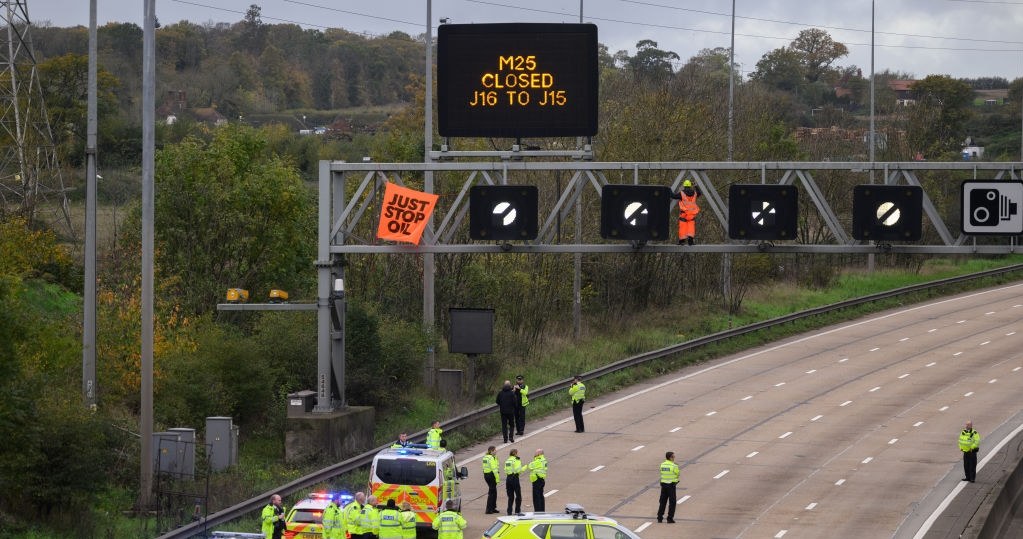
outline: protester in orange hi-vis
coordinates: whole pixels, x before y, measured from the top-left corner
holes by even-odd
[[[672,198],[679,200],[679,209],[678,244],[681,245],[685,242],[693,246],[695,234],[695,217],[700,211],[697,201],[698,194],[690,180],[685,180],[682,185],[682,189],[677,193],[672,195]]]
[[[422,192],[407,188],[388,182],[385,189],[378,226],[377,235],[379,239],[403,242],[418,245],[428,222],[437,203],[438,195]]]

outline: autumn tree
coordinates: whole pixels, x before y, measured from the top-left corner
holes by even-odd
[[[971,112],[969,108],[973,98],[973,89],[966,83],[946,75],[931,75],[914,83],[912,89],[916,99],[916,103],[909,112],[909,139],[914,148],[923,151],[929,156],[947,155],[958,152],[965,138],[964,125]]]

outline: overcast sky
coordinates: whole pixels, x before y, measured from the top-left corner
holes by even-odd
[[[934,73],[957,77],[1000,76],[1010,80],[1023,76],[1023,0],[878,0],[874,9],[874,68],[877,73],[887,69],[921,78]],[[676,52],[684,62],[704,48],[729,47],[731,36],[732,0],[432,0],[432,26],[444,16],[454,23],[530,22],[578,22],[581,7],[584,21],[598,25],[598,39],[612,51],[627,50],[632,54],[638,41],[648,39],[658,42],[659,49]],[[296,23],[308,28],[338,27],[372,35],[385,35],[396,30],[415,36],[425,32],[428,0],[156,0],[157,17],[164,26],[184,19],[195,23],[238,22],[252,3],[260,5],[264,23]],[[814,27],[826,30],[835,40],[847,45],[851,54],[835,63],[841,66],[856,65],[869,75],[871,63],[871,0],[735,0],[735,59],[747,76],[765,52],[787,45],[803,29]],[[29,16],[35,25],[71,26],[89,24],[89,0],[28,0]],[[113,21],[142,23],[143,0],[98,0],[98,23]]]

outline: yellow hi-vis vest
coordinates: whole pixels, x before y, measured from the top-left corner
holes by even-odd
[[[462,539],[463,535],[462,530],[466,529],[467,523],[463,517],[457,512],[450,510],[446,510],[436,517],[432,525],[433,529],[438,530],[437,539]]]
[[[517,477],[524,468],[518,456],[511,456],[505,461],[504,468],[506,476],[513,476],[513,475]]]
[[[442,434],[442,429],[438,428],[431,428],[428,432],[426,438],[426,445],[431,449],[440,449],[440,445]]]
[[[342,510],[332,501],[324,510],[322,515],[323,535],[324,539],[342,539],[345,535],[345,522]]]
[[[397,509],[391,508],[386,508],[379,511],[379,539],[402,539],[403,535],[402,529],[401,514]]]
[[[360,517],[362,506],[359,502],[353,501],[344,507],[343,512],[345,524],[348,532],[353,535],[366,533],[360,525]]]
[[[523,407],[528,406],[529,402],[528,398],[529,386],[527,385],[522,385],[520,388],[520,405]]]
[[[569,389],[569,393],[572,399],[573,403],[584,400],[585,398],[585,386],[581,381],[572,385]]]
[[[547,471],[547,459],[542,455],[538,455],[529,463],[530,477],[530,481],[535,482],[538,478],[542,479],[546,479]]]
[[[974,430],[964,430],[960,433],[958,442],[960,450],[963,452],[967,452],[975,450],[979,448],[980,435]]]
[[[679,466],[670,460],[665,460],[660,466],[660,483],[665,484],[677,483],[679,480]]]
[[[496,455],[486,454],[482,460],[482,471],[484,475],[492,474],[498,484],[500,480],[499,469],[500,465]]]
[[[408,510],[404,510],[400,513],[400,517],[402,528],[402,535],[403,539],[415,539],[417,531],[417,520],[415,512]]]

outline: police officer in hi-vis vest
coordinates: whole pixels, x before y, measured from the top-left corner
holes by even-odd
[[[980,436],[973,428],[972,421],[967,421],[964,428],[960,433],[958,441],[959,448],[963,455],[964,472],[965,476],[962,481],[974,482],[976,478],[977,456],[979,449]]]
[[[679,466],[674,462],[675,456],[674,452],[668,451],[665,455],[665,461],[661,463],[659,468],[660,476],[660,494],[656,518],[658,523],[662,521],[666,504],[668,508],[667,523],[674,523],[674,516],[676,508],[676,490],[679,479]]]

